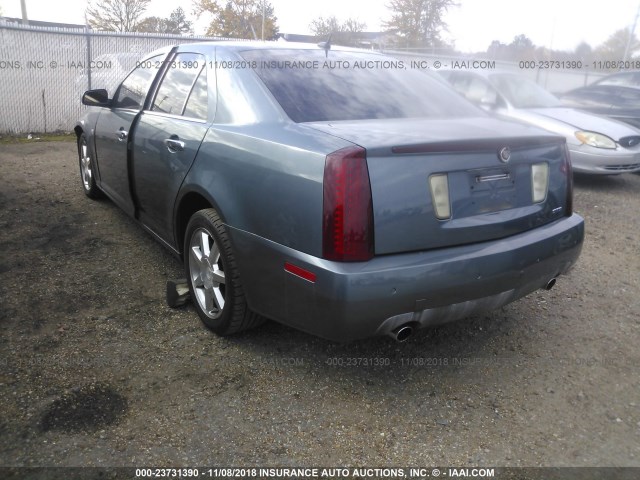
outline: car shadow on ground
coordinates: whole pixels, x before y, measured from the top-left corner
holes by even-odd
[[[343,381],[359,379],[364,381],[371,377],[384,378],[391,382],[404,381],[419,370],[428,375],[445,369],[452,373],[463,374],[465,370],[476,371],[478,366],[497,361],[512,363],[515,347],[510,350],[494,349],[495,343],[521,345],[531,329],[530,319],[523,319],[517,308],[506,306],[499,310],[476,315],[451,323],[416,331],[407,341],[400,343],[387,336],[370,338],[344,343],[328,341],[271,321],[253,330],[221,339],[223,343],[242,350],[245,358],[257,358],[287,366],[304,366],[333,384],[336,369]]]

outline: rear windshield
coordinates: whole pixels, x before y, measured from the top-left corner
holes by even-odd
[[[461,97],[440,79],[434,78],[420,70],[412,70],[408,61],[379,55],[360,52],[329,51],[326,57],[323,49],[316,50],[255,50],[242,52],[242,57],[256,65],[255,71],[290,118],[296,122],[432,117],[439,118],[463,117],[483,115],[480,110]]]

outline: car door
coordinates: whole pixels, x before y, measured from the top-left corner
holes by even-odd
[[[132,216],[135,210],[130,188],[128,165],[128,155],[129,135],[133,121],[142,108],[150,86],[158,71],[163,59],[163,54],[140,63],[138,67],[131,72],[118,88],[109,108],[103,109],[97,121],[95,133],[96,151],[101,189],[119,206]]]
[[[139,220],[168,244],[174,246],[173,215],[175,201],[180,187],[195,158],[209,125],[210,102],[215,90],[211,85],[214,75],[207,75],[206,59],[203,55],[180,51],[169,63],[168,67],[147,110],[143,111],[136,126],[133,144],[133,177]]]

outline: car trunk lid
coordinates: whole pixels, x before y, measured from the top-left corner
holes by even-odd
[[[452,120],[412,119],[324,123],[311,123],[307,125],[347,140],[365,149],[372,196],[376,255],[431,249],[497,239],[522,232],[555,220],[567,213],[567,164],[564,139],[535,128],[485,117]],[[438,218],[434,204],[434,187],[429,178],[444,174],[448,188],[450,215],[446,218]],[[548,184],[546,195],[541,201],[534,201],[532,177],[535,165],[547,164]]]

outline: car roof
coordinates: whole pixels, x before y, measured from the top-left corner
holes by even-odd
[[[217,47],[221,47],[227,49],[241,50],[252,49],[275,49],[288,50],[292,49],[303,50],[322,50],[321,44],[301,42],[273,41],[218,41],[216,42],[203,42]],[[373,53],[379,53],[364,49],[332,44],[329,50],[347,51]]]
[[[296,42],[268,41],[241,41],[237,40],[233,41],[222,40],[220,41],[213,41],[182,43],[173,45],[156,50],[144,57],[147,58],[163,53],[165,53],[178,46],[181,50],[188,49],[192,49],[196,51],[210,51],[216,49],[223,49],[231,51],[260,50],[302,50],[315,51],[322,50],[322,47],[317,44]],[[330,51],[343,51],[348,52],[374,54],[384,56],[381,53],[369,50],[337,45],[331,45]]]
[[[483,70],[477,69],[443,69],[438,72],[444,75],[461,73],[464,74],[471,74],[485,79],[490,82],[492,82],[491,77],[497,75],[514,76],[520,78],[528,78],[520,73],[502,69]]]
[[[575,92],[580,91],[590,91],[597,90],[603,92],[619,92],[632,93],[640,96],[640,87],[636,86],[623,85],[619,85],[601,84],[596,83],[573,89],[567,93]]]

